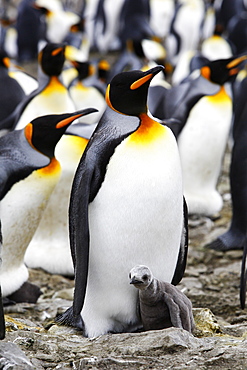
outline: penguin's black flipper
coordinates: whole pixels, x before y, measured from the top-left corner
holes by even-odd
[[[245,309],[246,293],[247,272],[246,266],[247,248],[247,237],[245,240],[243,253],[241,269],[240,289],[240,300],[241,308],[244,309]]]
[[[182,129],[186,122],[191,109],[203,96],[208,95],[212,95],[216,94],[219,90],[219,86],[207,80],[201,76],[195,77],[191,76],[180,84],[172,88],[167,90],[163,104],[164,104],[164,109],[165,115],[164,119],[169,118],[174,118],[179,120],[183,123],[181,124]]]
[[[75,285],[73,307],[69,309],[56,320],[61,324],[76,326],[80,325],[80,315],[84,302],[86,290],[88,274],[89,248],[89,232],[88,209],[89,203],[93,201],[104,180],[107,165],[117,145],[128,136],[137,129],[140,124],[139,118],[120,114],[107,107],[95,131],[84,152],[77,169],[72,186],[69,210],[69,228],[71,252],[75,271]]]
[[[27,106],[33,98],[41,92],[44,88],[44,86],[42,86],[32,92],[28,95],[18,104],[13,112],[7,117],[4,120],[0,121],[0,129],[3,129],[14,130],[22,114]]]
[[[0,288],[0,340],[4,339],[5,337],[5,322],[4,315],[3,304],[2,300],[1,285]]]
[[[184,205],[183,209],[184,215],[184,222],[182,235],[181,240],[179,253],[176,267],[173,278],[172,279],[171,284],[176,285],[180,282],[183,277],[186,266],[187,261],[188,247],[188,210],[185,198],[184,199]]]

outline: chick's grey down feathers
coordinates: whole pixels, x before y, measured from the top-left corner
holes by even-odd
[[[169,283],[155,279],[152,275],[148,275],[151,281],[147,283],[141,279],[136,279],[132,272],[131,276],[132,278],[130,282],[139,290],[139,307],[141,320],[144,330],[158,330],[174,326],[175,327],[182,328],[192,333],[194,326],[194,321],[192,311],[192,305],[187,296],[176,287]],[[147,274],[142,276],[147,276]]]

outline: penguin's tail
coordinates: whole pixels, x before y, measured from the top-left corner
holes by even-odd
[[[85,329],[84,321],[83,320],[81,316],[82,315],[74,315],[73,308],[73,306],[72,306],[69,308],[63,313],[59,315],[54,319],[53,324],[69,326],[74,328],[84,333]]]
[[[241,269],[240,288],[240,300],[241,308],[244,309],[245,307],[246,295],[246,291],[247,273],[246,265],[247,249],[247,237],[246,235],[245,239],[243,252]]]

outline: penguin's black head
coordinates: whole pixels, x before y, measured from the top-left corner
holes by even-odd
[[[228,81],[230,81],[232,77],[233,77],[239,72],[241,68],[240,67],[241,63],[245,61],[247,59],[247,55],[243,55],[243,56],[229,58],[227,59],[221,59],[209,62],[209,63],[201,68],[201,75],[212,82],[222,85]]]
[[[39,62],[44,73],[49,76],[58,76],[61,74],[65,60],[65,44],[59,43],[49,43],[40,51],[39,56]]]
[[[8,69],[10,65],[10,60],[8,55],[4,50],[0,50],[0,66]]]
[[[56,145],[70,124],[76,119],[80,117],[98,111],[92,107],[87,109],[81,110],[73,113],[69,113],[53,115],[48,115],[39,117],[30,122],[24,129],[25,134],[26,138],[29,143],[34,149],[51,158],[53,158]]]
[[[87,60],[86,62],[72,61],[72,63],[76,69],[78,73],[78,76],[79,80],[82,80],[94,74],[94,68],[92,64],[90,64]]]
[[[107,88],[106,95],[106,101],[109,107],[118,112],[124,114],[129,115],[138,116],[142,113],[147,113],[147,99],[148,89],[151,81],[154,76],[158,73],[163,70],[164,66],[157,66],[145,72],[138,70],[120,73],[114,76]]]

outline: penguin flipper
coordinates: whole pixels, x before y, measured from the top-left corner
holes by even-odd
[[[166,117],[163,118],[173,118],[178,119],[181,123],[181,128],[180,133],[186,122],[190,112],[193,107],[203,96],[208,95],[212,95],[216,94],[219,90],[219,86],[207,80],[201,76],[194,78],[190,77],[183,81],[178,85],[173,88],[169,89],[166,94],[166,98],[164,101],[165,106],[164,110]]]
[[[16,107],[14,111],[7,117],[4,120],[0,121],[0,129],[5,129],[14,130],[22,114],[27,106],[33,98],[41,92],[44,88],[44,86],[42,86],[35,90],[24,98]],[[28,121],[27,124],[29,123]]]
[[[184,274],[185,268],[186,268],[188,249],[188,211],[186,201],[184,197],[184,205],[183,209],[184,213],[184,222],[182,235],[181,240],[179,253],[176,267],[173,278],[172,279],[171,284],[176,285],[180,282]]]
[[[88,273],[89,247],[89,232],[88,209],[89,204],[96,196],[104,179],[107,165],[117,145],[125,138],[137,129],[140,124],[139,118],[120,114],[107,107],[82,156],[75,175],[72,187],[69,211],[69,230],[71,251],[75,272],[75,286],[73,306],[73,313],[74,317],[80,315],[84,302],[86,290]]]
[[[245,239],[244,248],[244,252],[242,258],[241,272],[240,287],[240,300],[241,308],[244,309],[245,309],[246,293],[247,272],[246,266],[247,250],[247,239]]]
[[[5,323],[4,314],[3,303],[2,299],[1,286],[0,287],[0,340],[4,339],[5,337]]]

